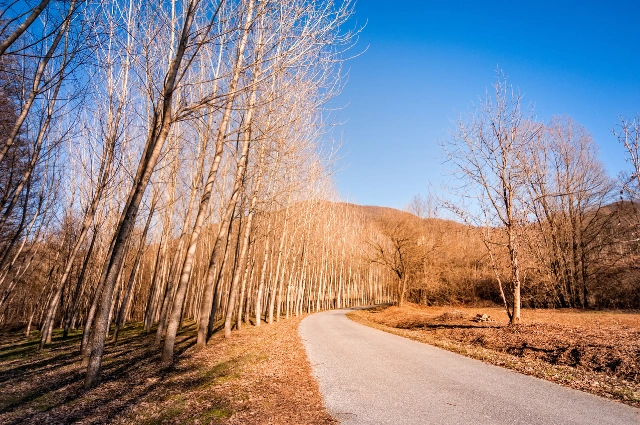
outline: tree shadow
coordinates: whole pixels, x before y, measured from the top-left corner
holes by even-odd
[[[584,353],[580,347],[572,346],[562,346],[550,348],[542,348],[529,345],[525,342],[520,345],[507,347],[505,351],[509,354],[519,357],[523,357],[527,355],[527,352],[532,353],[535,357],[540,358],[546,362],[555,365],[567,365],[572,367],[576,367],[581,364],[582,358]],[[608,368],[615,372],[615,368]]]
[[[24,346],[12,350],[14,354],[20,353],[24,355],[22,361],[18,358],[12,361],[16,366],[0,372],[0,381],[4,388],[18,389],[0,396],[0,422],[13,424],[22,423],[70,423],[80,421],[91,423],[105,423],[110,422],[158,390],[187,391],[202,386],[224,374],[230,368],[224,367],[211,373],[188,380],[180,380],[176,383],[170,379],[180,373],[195,374],[194,367],[182,363],[184,354],[196,344],[195,324],[186,324],[178,333],[175,348],[177,361],[169,367],[161,367],[159,349],[153,346],[155,333],[144,334],[140,325],[133,325],[125,327],[117,344],[108,343],[105,347],[100,384],[89,392],[83,389],[85,369],[80,366],[79,344],[75,337],[59,342],[55,349],[36,350],[38,341],[25,342]],[[0,356],[8,357],[8,349],[0,350]]]
[[[405,322],[394,325],[394,327],[400,329],[404,329],[408,330],[413,329],[479,329],[477,330],[486,329],[497,329],[504,328],[506,325],[492,324],[491,325],[485,324],[469,324],[459,323],[427,322]]]

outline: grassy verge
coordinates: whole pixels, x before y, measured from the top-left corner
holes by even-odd
[[[550,310],[531,310],[523,311],[524,324],[509,327],[501,309],[491,308],[465,308],[421,307],[410,305],[401,309],[396,307],[377,307],[348,313],[348,317],[359,323],[391,333],[429,344],[495,365],[616,400],[640,408],[640,314],[634,313],[564,311]],[[470,320],[477,314],[484,314],[501,319],[494,321],[476,323]]]
[[[247,324],[229,340],[216,333],[206,349],[194,351],[195,337],[194,325],[188,323],[179,335],[177,344],[178,360],[171,368],[160,368],[159,349],[152,346],[155,335],[145,335],[138,324],[126,326],[118,345],[107,345],[101,384],[90,391],[82,391],[84,371],[79,362],[79,334],[75,333],[65,340],[56,332],[52,346],[37,352],[38,334],[28,339],[15,332],[3,332],[0,338],[0,424],[22,423],[143,424],[325,424],[334,422],[325,410],[297,331],[300,317],[257,328]]]

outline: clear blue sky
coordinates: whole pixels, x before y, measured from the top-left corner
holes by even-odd
[[[345,89],[336,102],[347,107],[340,112],[340,119],[347,122],[338,129],[344,142],[340,170],[336,176],[337,187],[343,199],[362,204],[404,207],[416,193],[426,193],[429,183],[439,186],[444,179],[442,161],[437,142],[447,137],[456,116],[468,111],[495,79],[496,67],[502,69],[510,82],[525,95],[525,102],[534,104],[538,119],[547,121],[552,115],[568,114],[592,133],[599,146],[602,160],[613,177],[625,166],[623,150],[610,131],[618,121],[618,115],[632,116],[640,112],[640,0],[616,1],[400,1],[358,0],[355,19],[361,24],[366,23],[358,47],[368,51],[349,62],[350,76]]]

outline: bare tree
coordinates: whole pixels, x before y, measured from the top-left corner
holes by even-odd
[[[50,0],[42,0],[34,6],[23,11],[19,11],[13,14],[8,19],[4,18],[3,27],[0,31],[0,34],[6,34],[8,29],[12,26],[14,26],[13,31],[3,39],[0,45],[0,56],[4,55],[7,49],[12,46],[25,31],[34,23],[49,4]],[[25,18],[21,23],[17,24],[23,17]],[[3,10],[3,14],[5,14],[7,10]]]
[[[435,218],[437,215],[438,208],[436,199],[430,195],[426,197],[420,194],[416,194],[411,200],[407,207],[407,211],[412,214],[422,219],[431,218]]]
[[[399,307],[403,306],[409,282],[421,272],[423,259],[422,251],[419,247],[420,231],[420,223],[407,213],[399,213],[389,212],[381,217],[377,222],[377,232],[370,236],[367,241],[370,248],[368,256],[369,261],[380,265],[395,274],[398,280],[397,289],[397,303]]]
[[[597,158],[597,149],[591,136],[584,128],[568,117],[554,117],[535,140],[529,145],[523,158],[528,194],[527,204],[535,223],[528,233],[528,244],[537,260],[549,273],[559,305],[563,307],[589,307],[588,287],[599,268],[604,267],[605,262],[601,255],[606,247],[608,238],[605,234],[612,215],[604,210],[610,201],[614,186],[608,177],[604,168]]]
[[[632,198],[636,199],[640,198],[640,115],[637,115],[633,120],[621,117],[619,125],[612,130],[614,134],[627,151],[627,156],[626,160],[631,164],[632,170],[631,174],[623,172],[620,176],[624,189]]]
[[[522,155],[528,145],[538,137],[542,127],[535,122],[530,112],[523,110],[521,95],[508,85],[505,76],[500,73],[494,86],[492,96],[488,92],[473,113],[465,118],[460,118],[450,140],[442,145],[447,160],[460,185],[451,188],[453,193],[470,202],[468,208],[462,209],[458,203],[444,202],[445,206],[471,224],[486,228],[485,243],[495,267],[494,248],[499,247],[506,249],[508,253],[510,273],[508,284],[509,296],[505,295],[499,273],[496,274],[506,311],[512,324],[520,322],[521,294],[521,272],[520,268],[521,232],[526,216],[523,201],[525,185]]]

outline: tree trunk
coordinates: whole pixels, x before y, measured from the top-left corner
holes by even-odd
[[[172,124],[172,106],[178,74],[191,32],[191,27],[195,12],[196,2],[190,1],[187,8],[179,43],[166,75],[160,104],[161,108],[154,108],[152,123],[142,156],[127,203],[122,213],[114,238],[114,248],[107,266],[107,272],[92,340],[91,353],[85,379],[85,388],[91,388],[97,385],[107,332],[108,317],[114,287],[120,267],[124,259],[126,242],[133,228],[140,204],[148,183]]]
[[[140,263],[141,258],[145,247],[147,234],[149,229],[152,217],[153,217],[157,200],[156,197],[158,192],[156,192],[152,201],[150,210],[141,237],[136,256],[127,285],[126,286],[123,299],[117,316],[114,333],[112,338],[112,342],[117,342],[119,332],[123,324],[125,312],[130,298],[134,283]]]

